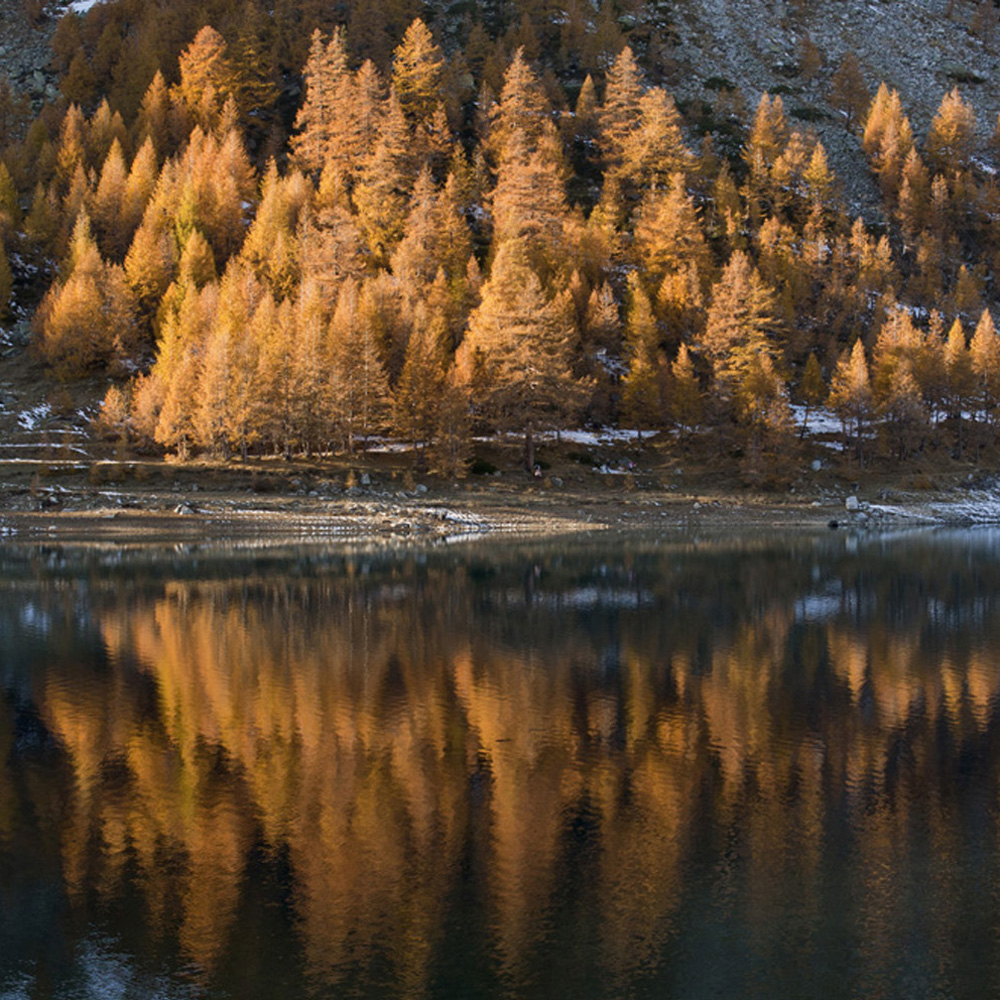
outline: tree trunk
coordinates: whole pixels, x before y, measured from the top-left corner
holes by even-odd
[[[525,433],[525,458],[526,468],[529,473],[533,473],[535,464],[535,450],[531,424],[527,423]]]

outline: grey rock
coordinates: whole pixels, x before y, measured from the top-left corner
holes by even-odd
[[[851,495],[846,498],[845,503],[845,507],[848,512],[856,512],[860,510],[860,504],[857,496]]]

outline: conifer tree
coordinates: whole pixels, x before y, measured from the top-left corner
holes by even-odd
[[[139,317],[145,324],[150,324],[164,295],[174,277],[177,261],[176,244],[165,213],[154,208],[145,215],[125,258],[124,267],[126,279],[134,297]]]
[[[403,238],[392,252],[391,270],[400,280],[418,290],[433,280],[441,264],[437,254],[438,229],[437,196],[429,169],[425,166],[418,176],[413,188]]]
[[[461,370],[466,384],[472,384],[477,367],[482,372],[480,405],[496,427],[524,432],[526,468],[534,468],[534,432],[549,427],[560,427],[579,406],[579,387],[570,370],[570,341],[573,330],[564,304],[547,298],[537,275],[530,269],[528,251],[519,241],[509,240],[501,244],[482,292],[482,301],[470,318],[468,333],[460,349]]]
[[[98,170],[103,163],[115,142],[117,140],[123,151],[128,151],[127,132],[121,114],[117,111],[112,111],[107,98],[103,98],[87,124],[85,143],[87,167],[91,170]]]
[[[964,449],[964,411],[971,399],[973,387],[973,373],[970,356],[961,320],[956,317],[949,331],[944,353],[946,396],[948,409],[955,424],[957,458],[961,459]]]
[[[158,173],[156,158],[156,150],[152,139],[147,137],[140,147],[134,158],[125,183],[121,206],[122,218],[121,225],[126,241],[131,240],[142,219],[143,215],[155,189]]]
[[[413,179],[411,149],[412,134],[393,90],[390,94],[388,111],[381,125],[379,137],[373,153],[365,165],[354,192],[358,223],[373,260],[379,266],[386,264],[393,248],[403,235],[410,190]]]
[[[318,28],[313,32],[308,60],[304,69],[305,99],[296,118],[297,133],[292,139],[292,149],[295,162],[303,171],[318,172],[325,169],[339,170],[345,177],[354,167],[354,161],[363,154],[358,117],[361,102],[355,81],[348,67],[348,56],[343,29],[337,26],[326,44]]]
[[[22,219],[17,189],[5,163],[0,160],[0,239],[9,238],[20,225]]]
[[[425,451],[432,442],[438,426],[442,391],[444,387],[443,342],[448,333],[444,316],[433,315],[424,303],[419,303],[415,312],[413,329],[407,347],[403,368],[395,393],[393,408],[393,423],[400,436],[415,444],[418,468],[423,469],[425,462]]]
[[[805,436],[809,423],[809,418],[811,411],[820,406],[829,394],[822,377],[822,370],[814,352],[810,353],[803,371],[803,374],[798,387],[798,395],[804,407],[802,436]]]
[[[441,100],[441,89],[443,80],[444,60],[442,53],[424,22],[418,18],[411,23],[394,53],[392,68],[392,85],[404,114],[412,127],[429,127],[433,115]]]
[[[685,174],[675,173],[671,179],[669,188],[662,192],[649,192],[639,210],[634,229],[635,250],[647,281],[654,288],[659,287],[665,276],[677,273],[694,266],[701,281],[709,280],[711,273],[711,257],[699,221],[693,199],[687,191]]]
[[[250,0],[246,0],[232,46],[227,50],[228,90],[237,108],[240,124],[250,133],[262,136],[274,115],[274,106],[281,92],[278,83],[279,71],[274,55],[272,23]]]
[[[892,452],[900,459],[906,458],[918,440],[920,428],[926,424],[927,415],[923,407],[921,386],[918,380],[922,369],[923,338],[906,309],[896,308],[890,311],[878,334],[873,354],[873,375],[872,384],[874,401],[882,421],[882,435]]]
[[[241,248],[240,256],[253,267],[258,277],[267,282],[273,294],[279,301],[293,294],[299,280],[299,251],[297,236],[300,215],[311,198],[312,188],[302,175],[295,170],[283,178],[279,177],[276,166],[271,160],[266,171],[257,212]]]
[[[494,248],[514,239],[530,249],[530,264],[542,279],[548,279],[564,259],[565,233],[568,212],[561,172],[558,165],[541,149],[529,155],[520,155],[519,140],[515,138],[508,144],[507,154],[501,164],[493,199]]]
[[[332,345],[328,334],[330,310],[336,301],[330,302],[325,286],[307,276],[303,281],[295,307],[291,337],[291,428],[285,441],[286,454],[289,458],[293,438],[309,456],[314,448],[328,445],[335,439],[338,424],[334,410],[336,395],[340,387],[340,372],[334,364]]]
[[[831,78],[828,97],[830,104],[844,115],[846,127],[851,130],[863,120],[871,100],[858,59],[853,51],[847,50],[837,70]]]
[[[298,401],[294,362],[296,325],[295,320],[295,307],[290,299],[286,298],[277,309],[267,337],[261,346],[258,362],[258,379],[260,390],[260,436],[283,455],[286,461],[291,461],[298,434],[295,418]]]
[[[118,262],[122,261],[132,234],[127,231],[127,221],[124,214],[124,199],[127,182],[127,169],[120,143],[115,139],[101,169],[100,179],[93,200],[93,221],[99,245],[104,255]]]
[[[180,80],[176,87],[176,98],[184,104],[189,115],[206,131],[214,129],[217,123],[224,104],[231,91],[231,76],[226,56],[226,43],[222,36],[210,26],[206,25],[200,29],[191,43],[179,56]]]
[[[158,68],[143,97],[135,125],[136,143],[141,147],[147,140],[151,141],[158,155],[165,158],[175,151],[173,120],[173,110],[169,90],[162,73]]]
[[[974,389],[977,405],[986,423],[991,426],[995,421],[995,413],[1000,397],[1000,341],[989,310],[984,310],[977,325],[969,347],[971,365],[974,378]]]
[[[496,162],[501,162],[512,155],[507,148],[516,139],[518,145],[516,154],[519,158],[529,155],[537,149],[550,121],[551,110],[549,101],[537,76],[526,60],[522,49],[518,49],[506,70],[499,100],[490,110],[489,138],[488,145]]]
[[[765,92],[759,102],[743,154],[743,158],[749,169],[752,177],[765,177],[773,167],[779,156],[785,148],[789,138],[788,125],[781,96],[776,94],[773,98]]]
[[[775,337],[778,327],[774,292],[761,278],[745,253],[738,251],[732,257],[713,288],[702,345],[705,354],[712,364],[717,383],[724,389],[733,390],[754,358],[766,355],[773,363],[778,360],[780,353]]]
[[[604,98],[599,117],[599,142],[607,167],[613,171],[620,167],[623,162],[626,149],[639,129],[642,121],[640,106],[643,89],[642,74],[631,48],[626,45],[615,59],[608,71]]]
[[[971,105],[965,102],[955,86],[943,99],[931,124],[926,141],[926,157],[934,170],[950,172],[966,169],[974,147],[976,125],[975,114]]]
[[[669,408],[671,417],[678,426],[682,439],[695,430],[701,422],[703,410],[700,384],[694,364],[686,344],[682,342],[679,347],[677,355],[671,365]]]
[[[621,137],[620,162],[619,172],[623,180],[642,190],[666,188],[676,174],[692,167],[692,158],[683,141],[680,125],[680,116],[672,97],[661,88],[652,88],[639,97],[639,126],[630,132],[624,132]]]
[[[738,415],[744,434],[744,454],[740,464],[743,479],[752,484],[760,483],[775,475],[779,476],[788,465],[795,447],[792,421],[784,383],[768,354],[755,354],[742,372],[737,391]]]
[[[873,169],[879,176],[884,196],[895,200],[900,184],[902,168],[913,145],[912,130],[908,119],[903,112],[899,94],[882,83],[873,100],[865,121],[862,142],[862,147],[871,160]]]
[[[661,398],[662,370],[659,351],[659,335],[649,299],[633,272],[629,281],[629,305],[625,331],[625,342],[628,371],[622,382],[622,407],[623,419],[637,430],[637,438],[641,442],[643,429],[651,429],[662,421],[663,405]]]
[[[381,432],[387,426],[391,408],[389,384],[371,325],[362,321],[357,284],[349,280],[341,285],[336,308],[329,327],[330,357],[332,380],[331,411],[340,435],[348,451],[353,451],[358,440]]]
[[[837,364],[832,378],[828,405],[839,417],[844,428],[845,446],[849,449],[853,445],[858,462],[863,464],[865,459],[864,444],[872,408],[872,394],[868,366],[863,344],[859,337],[850,352],[843,352]]]
[[[60,375],[75,376],[128,357],[137,346],[138,339],[134,316],[134,305],[121,268],[103,261],[91,234],[87,217],[82,213],[76,225],[69,255],[62,271],[62,278],[49,289],[35,317],[35,324],[40,337],[40,348],[44,358]]]
[[[468,462],[471,457],[471,424],[467,388],[457,376],[454,365],[445,376],[438,411],[438,424],[435,435],[435,442],[431,455],[434,470],[443,475],[462,477],[466,474]]]
[[[79,167],[86,168],[86,153],[84,144],[87,128],[82,111],[77,104],[69,104],[60,127],[56,166],[56,175],[61,194],[67,190],[73,176]]]

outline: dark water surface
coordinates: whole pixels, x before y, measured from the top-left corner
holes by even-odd
[[[862,539],[838,535],[492,545],[395,556],[318,550],[0,548],[0,998],[346,997],[987,998],[1000,996],[1000,532],[966,531]]]

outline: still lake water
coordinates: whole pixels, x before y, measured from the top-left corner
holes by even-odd
[[[1000,532],[980,529],[865,539],[833,534],[546,544],[493,543],[395,555],[322,550],[0,548],[0,998],[349,997],[986,998],[1000,996]]]

